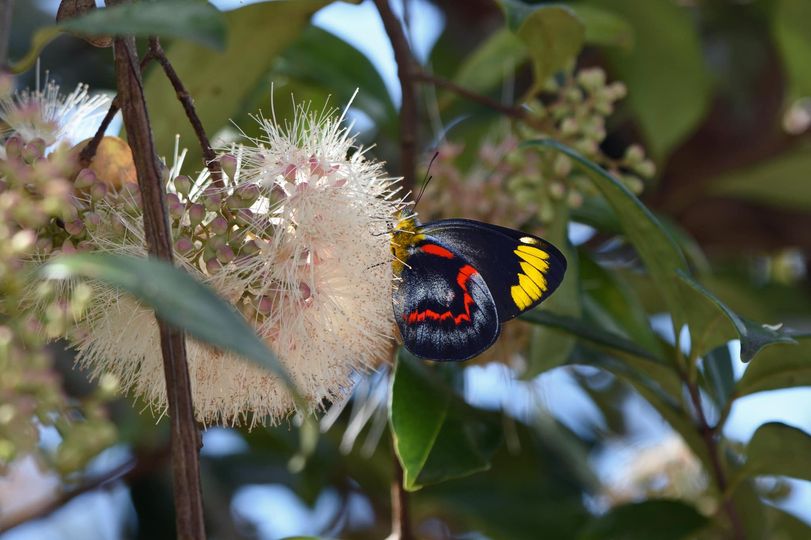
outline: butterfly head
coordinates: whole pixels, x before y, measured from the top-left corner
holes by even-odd
[[[409,256],[415,245],[424,239],[424,235],[420,232],[421,225],[415,215],[412,213],[401,212],[394,227],[390,232],[391,236],[391,249],[393,256],[392,266],[395,276],[399,276]]]

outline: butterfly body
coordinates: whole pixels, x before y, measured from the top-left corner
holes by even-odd
[[[500,325],[547,299],[560,283],[566,268],[566,260],[559,250],[541,238],[515,230],[466,219],[450,219],[421,224],[412,216],[400,220],[392,233],[393,272],[396,278],[393,296],[393,310],[405,347],[415,355],[432,360],[449,361],[466,360],[481,353],[494,343],[500,332]]]

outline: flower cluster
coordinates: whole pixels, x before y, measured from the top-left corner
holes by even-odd
[[[292,123],[282,127],[270,120],[257,117],[265,136],[232,148],[218,158],[224,173],[216,179],[206,170],[195,179],[179,174],[184,155],[176,153],[173,167],[167,170],[166,198],[178,265],[231,302],[245,317],[279,357],[313,407],[350,391],[354,372],[375,366],[386,358],[392,344],[391,275],[387,228],[392,216],[402,207],[392,180],[385,176],[380,164],[367,160],[331,110],[317,113],[300,106]],[[98,377],[108,372],[161,413],[167,407],[158,332],[152,313],[130,297],[100,283],[90,283],[94,292],[74,335],[79,361]],[[289,414],[295,405],[275,376],[231,354],[189,339],[187,344],[195,412],[201,423],[254,424],[267,418],[273,423]],[[114,181],[102,172],[83,169],[74,182],[77,210],[60,230],[52,229],[49,234],[58,250],[88,249],[139,256],[145,256],[141,203],[137,185],[125,181],[113,189]]]
[[[555,79],[548,80],[543,97],[530,103],[526,121],[514,127],[505,124],[502,133],[485,141],[479,149],[471,167],[463,172],[458,165],[463,146],[444,142],[431,173],[443,186],[443,192],[431,202],[425,202],[421,213],[436,216],[463,215],[496,222],[510,221],[514,225],[523,225],[536,219],[542,224],[549,224],[555,216],[555,209],[562,201],[572,208],[580,208],[585,198],[599,196],[590,181],[574,168],[570,158],[553,152],[539,153],[518,147],[523,140],[550,138],[571,146],[593,161],[603,166],[618,178],[635,194],[642,193],[644,179],[652,178],[656,168],[639,145],[630,145],[621,159],[612,159],[601,152],[600,145],[606,137],[606,118],[613,113],[616,101],[624,97],[627,90],[621,82],[606,83],[605,73],[600,68],[588,68],[566,75],[560,83]]]
[[[60,374],[54,369],[52,356],[46,347],[46,337],[64,334],[71,313],[81,310],[82,289],[72,302],[55,299],[46,286],[37,286],[31,291],[32,259],[52,247],[51,239],[43,240],[38,233],[56,223],[69,222],[76,213],[70,180],[76,169],[75,157],[66,146],[57,144],[69,133],[71,123],[96,113],[105,100],[89,97],[82,86],[67,98],[62,98],[56,85],[49,83],[44,91],[11,93],[12,79],[3,77],[0,83],[0,116],[7,127],[0,149],[0,298],[0,396],[0,466],[4,467],[19,457],[36,451],[41,426],[55,426],[63,440],[50,459],[58,471],[69,472],[81,467],[92,457],[115,440],[115,429],[105,416],[103,402],[107,394],[103,387],[81,401],[64,394]],[[32,295],[43,308],[35,313],[22,309]],[[48,154],[46,148],[56,145]]]

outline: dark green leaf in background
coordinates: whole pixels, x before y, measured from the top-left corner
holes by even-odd
[[[763,204],[803,211],[811,210],[811,185],[808,180],[811,169],[811,144],[800,144],[772,158],[739,170],[735,170],[714,179],[709,189],[712,194],[721,196],[732,197]]]
[[[292,379],[273,353],[256,335],[254,331],[236,310],[207,287],[179,269],[161,260],[100,253],[83,253],[58,257],[42,267],[42,276],[51,279],[82,278],[96,280],[126,291],[154,310],[161,319],[188,332],[192,336],[199,340],[236,353],[277,375],[291,389],[296,389]]]
[[[747,459],[744,468],[738,472],[753,475],[781,475],[806,480],[811,480],[811,467],[809,467],[809,456],[811,456],[811,435],[800,429],[778,422],[771,422],[761,425],[755,432],[747,447]]]
[[[499,0],[509,27],[525,44],[533,66],[534,85],[530,93],[540,90],[548,78],[571,63],[580,51],[584,43],[586,32],[585,26],[572,9],[561,5],[539,6],[529,6],[517,0]]]
[[[640,502],[626,504],[612,508],[608,513],[590,523],[576,538],[582,540],[682,540],[695,537],[696,533],[709,524],[709,520],[691,505],[678,500],[652,499]]]
[[[312,14],[330,0],[280,0],[251,5],[225,13],[225,17],[229,38],[225,51],[218,53],[187,42],[174,43],[166,52],[190,94],[194,97],[196,109],[204,128],[211,137],[242,111],[244,101],[261,85],[270,86],[271,81],[267,76],[277,55],[295,40],[307,25]],[[194,133],[172,87],[160,69],[153,69],[146,78],[145,90],[158,152],[167,155],[174,146],[175,136],[179,133],[181,145],[189,149],[186,164],[194,168],[202,167],[201,151]]]
[[[395,450],[404,470],[404,487],[411,492],[426,485],[488,469],[490,465],[490,458],[501,443],[501,432],[497,424],[483,413],[465,404],[450,388],[438,381],[420,361],[403,350],[398,356],[392,383],[389,412]]]
[[[764,391],[803,386],[811,386],[811,336],[796,336],[796,344],[778,344],[763,351],[748,367],[736,387],[736,394],[742,396]]]
[[[808,60],[811,56],[811,33],[809,33],[808,22],[811,18],[811,3],[806,0],[775,0],[772,21],[772,30],[782,57],[783,67],[788,76],[789,84],[789,98],[793,99],[811,95],[811,64]]]
[[[225,47],[226,37],[226,27],[222,13],[209,3],[196,0],[163,0],[159,2],[143,2],[123,4],[101,9],[96,9],[80,17],[64,21],[57,26],[63,29],[80,34],[96,36],[102,35],[132,35],[140,37],[156,36],[170,38],[180,38],[198,42],[203,45],[221,50]]]
[[[661,161],[695,129],[704,116],[711,99],[712,83],[704,61],[697,27],[688,8],[670,0],[586,0],[583,5],[600,7],[617,15],[633,28],[634,42],[632,50],[606,49],[616,78],[628,86],[627,103],[642,129],[650,154]]]

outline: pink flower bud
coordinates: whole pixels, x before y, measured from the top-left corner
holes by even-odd
[[[177,192],[186,197],[189,195],[191,189],[192,183],[191,179],[186,175],[178,175],[174,180],[174,186]]]
[[[257,304],[257,310],[261,313],[266,315],[270,313],[273,308],[273,303],[269,296],[262,296],[259,300]]]
[[[217,190],[212,188],[205,189],[203,196],[203,203],[206,209],[216,212],[220,210],[222,205],[223,197],[222,193]]]
[[[77,220],[66,222],[64,227],[67,232],[72,236],[80,236],[84,233],[85,229],[84,223],[81,219],[77,219]]]
[[[237,165],[237,161],[236,157],[230,154],[222,154],[218,159],[219,163],[222,170],[229,178],[234,178],[236,171]]]
[[[176,251],[184,254],[189,252],[193,250],[194,245],[191,239],[185,236],[180,236],[175,242],[174,246]]]
[[[233,250],[228,245],[224,245],[217,249],[217,260],[223,264],[226,264],[230,262],[235,258],[235,254]]]
[[[109,191],[107,185],[102,182],[95,182],[92,186],[90,190],[90,195],[93,200],[97,202],[103,200],[107,195]]]
[[[218,272],[222,267],[222,266],[216,258],[212,258],[206,261],[206,269],[209,274],[213,274]]]
[[[89,169],[85,168],[80,170],[73,185],[77,188],[76,189],[84,191],[88,190],[96,183],[97,179],[95,172]]]
[[[188,210],[188,214],[191,226],[196,227],[202,222],[206,215],[206,211],[205,207],[201,204],[197,203],[192,203]]]
[[[225,234],[228,231],[229,227],[228,221],[223,217],[219,215],[213,219],[209,225],[210,228],[213,233],[219,235]]]

